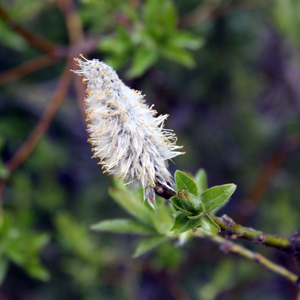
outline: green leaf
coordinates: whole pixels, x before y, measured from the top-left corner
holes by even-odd
[[[204,39],[197,36],[189,32],[185,31],[176,31],[174,34],[169,36],[168,41],[168,45],[178,48],[184,48],[192,50],[196,50],[203,46],[204,44]]]
[[[167,237],[159,235],[155,236],[142,239],[139,244],[133,256],[135,258],[149,251],[163,242],[168,240],[168,237]]]
[[[199,226],[201,225],[201,218],[197,219],[191,220],[185,215],[183,214],[181,214],[176,217],[175,222],[173,227],[168,234],[168,236],[173,237],[174,237],[180,234],[181,233]]]
[[[190,208],[183,208],[183,206],[184,202],[176,196],[174,196],[170,198],[171,203],[178,209],[184,213],[184,214],[189,215],[193,215],[193,212],[192,212],[188,210]]]
[[[177,63],[179,63],[187,67],[193,67],[195,66],[195,62],[192,56],[188,51],[178,48],[166,45],[162,45],[162,46],[160,49],[161,54],[166,58]]]
[[[197,186],[195,182],[189,177],[184,173],[178,170],[175,173],[175,180],[177,188],[177,191],[184,190],[196,196],[198,196],[199,195]]]
[[[157,234],[156,230],[153,228],[138,221],[130,219],[114,219],[110,220],[105,220],[95,224],[90,227],[92,230],[99,231],[104,231],[122,233],[131,233],[148,235],[151,234]]]
[[[220,228],[213,220],[209,215],[204,215],[206,216],[201,217],[201,228],[202,228],[207,231],[214,234],[218,233],[220,230]]]
[[[202,202],[204,203],[205,208],[205,212],[208,213],[216,209],[227,202],[236,189],[236,185],[234,184],[224,184],[226,185],[216,186],[211,188],[203,192],[201,195]]]
[[[147,206],[142,203],[141,200],[134,196],[133,194],[128,192],[123,189],[120,189],[113,187],[109,189],[109,195],[124,209],[133,216],[145,223],[152,225],[151,212],[147,207]]]
[[[131,49],[133,44],[132,43],[131,39],[127,32],[122,28],[118,28],[116,36],[112,36],[102,39],[99,45],[99,49],[104,52],[111,53],[111,54],[123,56],[125,52],[126,53]]]
[[[156,27],[160,27],[160,30],[168,32],[173,30],[176,26],[177,20],[177,14],[176,10],[172,1],[166,0],[148,0],[144,6],[143,16],[147,28]]]
[[[173,224],[173,218],[170,213],[170,212],[163,202],[159,204],[157,201],[156,209],[151,215],[152,221],[158,233],[163,234],[161,235],[166,235],[168,231],[172,228]]]
[[[195,176],[195,182],[197,185],[199,192],[200,196],[203,192],[203,191],[207,190],[208,187],[207,182],[207,175],[204,169],[199,169]]]
[[[27,265],[25,267],[26,272],[32,277],[38,279],[42,281],[48,281],[50,278],[51,277],[49,272],[41,265],[39,261],[35,260],[32,262],[31,262]]]
[[[136,52],[133,61],[133,63],[128,73],[128,74],[131,78],[136,77],[143,75],[145,71],[155,63],[158,58],[158,54],[155,48],[149,49],[150,48],[140,47]]]

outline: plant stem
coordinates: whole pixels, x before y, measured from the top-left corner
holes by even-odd
[[[226,237],[233,239],[246,239],[259,244],[276,248],[288,252],[292,251],[292,246],[290,240],[277,236],[272,235],[256,230],[252,228],[244,227],[234,222],[231,218],[226,215],[221,216],[223,217],[211,216],[215,222],[220,226],[221,230],[225,232]]]
[[[226,254],[230,252],[235,253],[239,255],[247,258],[256,262],[261,265],[268,270],[280,275],[284,277],[291,282],[296,283],[298,279],[298,276],[283,267],[276,264],[266,258],[260,254],[249,250],[240,245],[236,244],[231,241],[229,241],[222,237],[218,235],[209,235],[199,230],[192,235],[203,238],[207,238],[216,243],[220,245],[220,249]]]
[[[281,250],[294,257],[299,269],[300,269],[300,238],[298,233],[295,233],[292,237],[288,239],[278,236],[267,234],[261,231],[256,230],[252,228],[245,227],[235,222],[228,216],[225,215],[221,217],[211,216],[216,224],[217,223],[225,234],[226,238],[237,239],[245,239],[250,241],[256,243],[275,248]],[[165,188],[157,184],[155,187],[155,192],[160,196],[166,199],[170,199],[172,196],[177,195],[175,191]],[[299,290],[300,288],[300,279],[299,281]]]

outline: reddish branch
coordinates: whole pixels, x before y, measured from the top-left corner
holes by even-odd
[[[18,34],[24,38],[27,42],[36,48],[50,55],[56,50],[57,46],[52,43],[52,42],[48,41],[37,35],[26,29],[13,20],[11,18],[9,15],[1,5],[0,7],[0,17],[5,23],[5,24]]]
[[[55,60],[47,55],[43,55],[43,56],[30,60],[22,64],[7,71],[0,73],[0,86],[10,82],[15,81],[29,74],[42,69],[51,65],[55,62]]]
[[[67,28],[69,39],[72,46],[77,45],[84,42],[84,35],[82,23],[78,14],[75,6],[72,0],[58,0],[57,2],[60,9],[64,17]],[[74,80],[75,80],[75,88],[77,96],[78,103],[83,119],[86,118],[84,106],[82,99],[85,97],[85,93],[84,88],[79,77],[76,76]],[[76,56],[78,55],[76,52]]]
[[[56,90],[53,97],[50,101],[38,123],[31,133],[28,138],[18,151],[13,157],[6,165],[7,168],[11,173],[23,163],[28,157],[34,149],[48,128],[63,101],[64,100],[70,85],[72,76],[69,71],[72,64],[71,60],[69,60],[62,75]]]
[[[289,138],[277,149],[267,162],[260,172],[255,182],[243,201],[239,204],[238,212],[234,215],[234,219],[239,223],[244,223],[253,213],[255,208],[259,202],[262,198],[265,192],[274,178],[282,168],[291,153],[300,147],[300,134],[298,134]]]

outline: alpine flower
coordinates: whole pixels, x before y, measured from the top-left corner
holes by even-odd
[[[133,189],[143,188],[144,200],[147,199],[152,207],[155,200],[155,186],[173,190],[173,178],[168,170],[166,161],[183,153],[175,150],[183,147],[176,145],[176,137],[172,130],[163,128],[167,115],[155,116],[157,112],[145,104],[144,95],[139,91],[131,89],[122,82],[112,67],[96,59],[88,60],[81,55],[82,59],[75,59],[80,69],[72,71],[84,77],[83,81],[87,83],[87,96],[85,100],[88,126],[89,140],[92,146],[93,157],[100,159],[99,163],[106,172],[123,180]]]

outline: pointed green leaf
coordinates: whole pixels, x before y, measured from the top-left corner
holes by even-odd
[[[195,176],[195,182],[197,185],[200,195],[208,188],[207,181],[207,175],[204,169],[199,169]]]
[[[109,193],[112,198],[124,209],[133,216],[145,223],[152,225],[151,212],[141,201],[141,200],[136,197],[131,193],[123,189],[119,189],[113,187],[109,189]]]
[[[193,50],[197,50],[198,49],[204,45],[204,39],[186,31],[176,31],[174,34],[169,36],[168,41],[168,45],[174,46],[176,47],[189,49]]]
[[[201,217],[200,219],[190,220],[186,215],[182,214],[181,214],[176,217],[175,222],[173,227],[168,234],[168,236],[173,237],[174,237],[180,234],[181,233],[199,226],[201,225]]]
[[[137,248],[133,256],[135,258],[149,251],[163,242],[169,239],[166,237],[161,235],[157,235],[157,236],[150,237],[142,239]]]
[[[206,215],[201,218],[201,228],[202,228],[207,231],[214,234],[218,233],[220,230],[220,228],[213,220],[209,215]]]
[[[182,207],[182,203],[180,199],[176,196],[174,196],[170,198],[171,203],[178,209],[184,213],[184,214],[189,215],[193,215],[193,212],[188,211],[187,209]]]
[[[166,235],[168,231],[172,228],[173,224],[173,218],[170,213],[170,212],[163,202],[159,204],[158,201],[156,207],[155,205],[155,210],[151,215],[152,221],[158,233],[163,234],[161,235]]]
[[[216,209],[227,202],[236,189],[236,185],[234,184],[227,184],[219,186],[215,186],[203,192],[201,195],[202,202],[204,203],[205,208],[205,212],[208,213]]]
[[[37,260],[33,260],[33,261],[24,266],[27,273],[32,277],[38,279],[42,281],[46,281],[50,280],[51,276],[48,270]]]
[[[195,62],[192,56],[188,51],[175,47],[171,47],[167,45],[163,45],[160,49],[161,54],[166,58],[177,63],[179,63],[187,67],[193,67],[195,66]]]
[[[177,191],[184,190],[196,196],[198,196],[199,195],[197,186],[195,182],[189,177],[184,173],[178,170],[175,173],[175,180],[177,188]]]
[[[122,56],[129,51],[132,47],[132,42],[128,32],[121,27],[120,26],[117,30],[116,34],[114,36],[110,36],[103,39],[101,41],[99,44],[99,49],[104,52],[110,53],[110,54]]]
[[[139,48],[136,52],[134,56],[133,62],[128,74],[131,78],[138,77],[144,74],[146,70],[154,64],[158,58],[158,54],[155,48],[151,48],[153,49],[142,47],[144,48]]]
[[[105,220],[95,224],[90,227],[92,230],[99,231],[104,231],[122,233],[131,233],[148,235],[151,234],[157,234],[156,230],[154,228],[144,224],[139,221],[134,220],[130,219],[113,219],[109,220]]]

